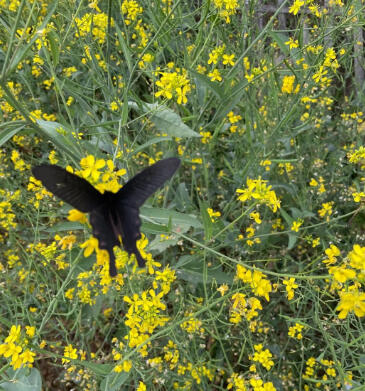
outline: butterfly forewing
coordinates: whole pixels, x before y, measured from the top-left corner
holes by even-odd
[[[136,208],[142,206],[144,202],[172,176],[178,168],[180,164],[180,160],[177,158],[166,158],[168,159],[161,160],[139,173],[126,183],[118,193],[119,201],[127,204]]]
[[[103,195],[84,179],[77,176],[56,165],[51,165],[43,164],[33,168],[32,172],[35,178],[41,181],[46,188],[61,199],[82,212],[86,213],[91,211],[101,205],[104,201]]]

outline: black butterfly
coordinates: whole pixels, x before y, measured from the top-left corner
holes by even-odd
[[[148,167],[128,181],[117,193],[106,191],[102,194],[87,181],[75,175],[56,165],[43,164],[33,168],[32,172],[35,178],[41,181],[48,190],[75,208],[85,213],[90,213],[90,221],[92,228],[93,236],[98,239],[99,248],[108,250],[109,255],[109,268],[110,276],[117,276],[113,247],[121,245],[119,235],[122,239],[123,245],[128,254],[135,254],[139,267],[145,266],[145,262],[136,246],[136,241],[141,238],[140,230],[141,222],[139,216],[139,209],[145,201],[173,175],[180,165],[180,160],[176,158],[168,158],[160,161]]]

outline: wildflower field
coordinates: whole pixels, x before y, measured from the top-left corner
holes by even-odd
[[[236,391],[365,390],[365,121],[364,47],[365,3],[360,0],[295,1],[221,0],[0,0],[0,390],[13,391],[62,390],[231,390]],[[118,275],[110,278],[108,252],[99,248],[86,215],[51,194],[32,174],[31,168],[43,163],[56,164],[89,181],[97,190],[116,192],[137,172],[167,157],[179,157],[182,165],[173,177],[144,204],[140,211],[142,236],[137,245],[147,265],[139,269],[135,256],[116,246],[114,250]]]

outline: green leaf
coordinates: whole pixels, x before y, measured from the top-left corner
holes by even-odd
[[[83,230],[85,229],[85,225],[82,224],[77,222],[65,221],[66,222],[59,223],[55,225],[44,230],[46,232],[51,232],[49,233],[65,231],[78,230]]]
[[[285,43],[286,42],[290,39],[289,38],[286,34],[270,30],[268,30],[268,33],[281,50],[285,56],[286,57],[288,57],[290,53],[289,48]]]
[[[194,131],[182,121],[181,117],[176,113],[170,109],[166,106],[157,104],[153,104],[143,103],[143,110],[146,114],[150,114],[150,119],[154,124],[159,131],[173,137],[185,138],[196,137],[201,137],[200,134]],[[137,104],[133,107],[136,108]],[[132,104],[132,102],[128,104]]]
[[[289,239],[287,249],[288,247],[288,251],[289,250],[293,249],[298,239],[298,236],[293,233],[289,233],[288,235]]]
[[[290,228],[294,220],[285,210],[281,207],[279,210],[282,216],[288,225]]]
[[[148,147],[155,144],[167,141],[171,141],[172,139],[172,137],[166,137],[162,136],[160,137],[156,137],[151,139],[145,143],[133,150],[132,156],[142,151]]]
[[[37,120],[37,123],[41,129],[50,140],[59,148],[65,152],[63,153],[70,155],[74,160],[78,162],[81,160],[82,156],[81,152],[77,146],[76,140],[72,137],[71,132],[66,126],[56,122],[41,120]],[[59,132],[60,128],[64,130],[66,134],[63,134],[63,132]],[[67,135],[71,135],[68,138]]]
[[[173,227],[177,227],[184,228],[188,227],[201,228],[202,224],[195,216],[182,213],[167,209],[155,208],[144,206],[140,209],[141,213],[141,216],[166,225],[168,224],[170,219]]]
[[[246,93],[245,89],[248,84],[247,80],[243,80],[234,87],[229,90],[229,94],[224,97],[221,101],[213,118],[211,123],[215,123],[216,120],[220,120],[225,117],[231,111],[242,101],[242,96]]]
[[[94,374],[103,376],[108,375],[110,374],[114,367],[114,365],[112,364],[98,364],[91,362],[86,361],[82,361],[82,365],[91,370]]]
[[[149,251],[153,251],[159,253],[163,252],[164,251],[168,248],[172,246],[175,246],[180,239],[179,237],[171,238],[173,239],[162,240],[158,237],[157,237],[149,244],[148,249]]]
[[[197,82],[203,86],[207,88],[215,94],[219,100],[223,100],[224,94],[223,90],[218,83],[211,81],[208,77],[197,72],[191,70],[191,72],[194,76],[195,77]]]
[[[0,390],[5,391],[42,391],[42,382],[40,374],[37,368],[22,368],[22,369],[15,371],[10,368],[7,372],[10,381],[6,382],[0,383]]]
[[[52,30],[48,32],[47,37],[50,43],[50,47],[53,63],[53,67],[55,67],[58,65],[59,61],[60,52],[59,47],[59,41],[58,36],[55,31]]]
[[[207,274],[208,275],[204,275],[202,268],[200,270],[196,268],[196,262],[194,265],[194,269],[182,268],[178,268],[178,274],[179,278],[194,284],[205,283],[210,283],[215,282],[219,284],[224,284],[231,285],[233,281],[233,277],[219,270],[209,270]],[[201,266],[204,264],[201,262]],[[190,267],[193,264],[189,264]]]
[[[15,134],[24,129],[24,125],[21,125],[15,128],[13,128],[13,124],[6,122],[8,123],[1,124],[0,128],[1,130],[0,141],[0,147],[4,144],[15,135]],[[8,125],[10,127],[7,129],[1,129]]]
[[[133,68],[131,52],[129,48],[117,23],[116,22],[114,27],[115,27],[118,37],[118,41],[120,44],[123,52],[123,56],[126,62],[128,69],[129,73],[131,73]]]
[[[146,232],[154,234],[167,234],[170,232],[167,226],[160,224],[156,224],[149,222],[143,222],[142,226],[141,228],[142,232]]]
[[[209,215],[207,211],[208,205],[208,204],[203,201],[202,201],[198,204],[200,204],[200,209],[203,222],[205,236],[205,240],[208,241],[211,239],[212,235],[213,228],[213,224]]]
[[[113,373],[115,372],[111,373],[101,382],[100,386],[100,390],[103,391],[119,391],[123,385],[127,380],[129,378],[130,374],[125,372],[119,373]]]

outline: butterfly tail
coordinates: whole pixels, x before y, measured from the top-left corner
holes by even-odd
[[[117,272],[115,260],[115,256],[112,248],[110,249],[108,249],[109,257],[109,273],[111,277],[115,277],[117,274]]]
[[[137,247],[137,242],[141,237],[140,229],[141,223],[139,216],[139,209],[124,203],[129,200],[122,199],[119,203],[117,207],[118,213],[120,217],[121,229],[121,234],[122,238],[123,246],[129,255],[134,254],[136,257],[139,267],[144,267],[146,262],[144,258],[141,255]]]
[[[117,275],[116,265],[115,260],[115,256],[113,250],[114,246],[119,246],[120,244],[116,233],[113,226],[110,215],[110,208],[108,204],[104,204],[98,208],[94,209],[90,214],[90,221],[92,228],[93,235],[98,241],[98,247],[101,249],[107,250],[109,254],[109,271],[111,278]]]
[[[141,255],[137,248],[136,249],[134,253],[136,257],[138,264],[139,267],[145,267],[146,262],[144,258]]]

